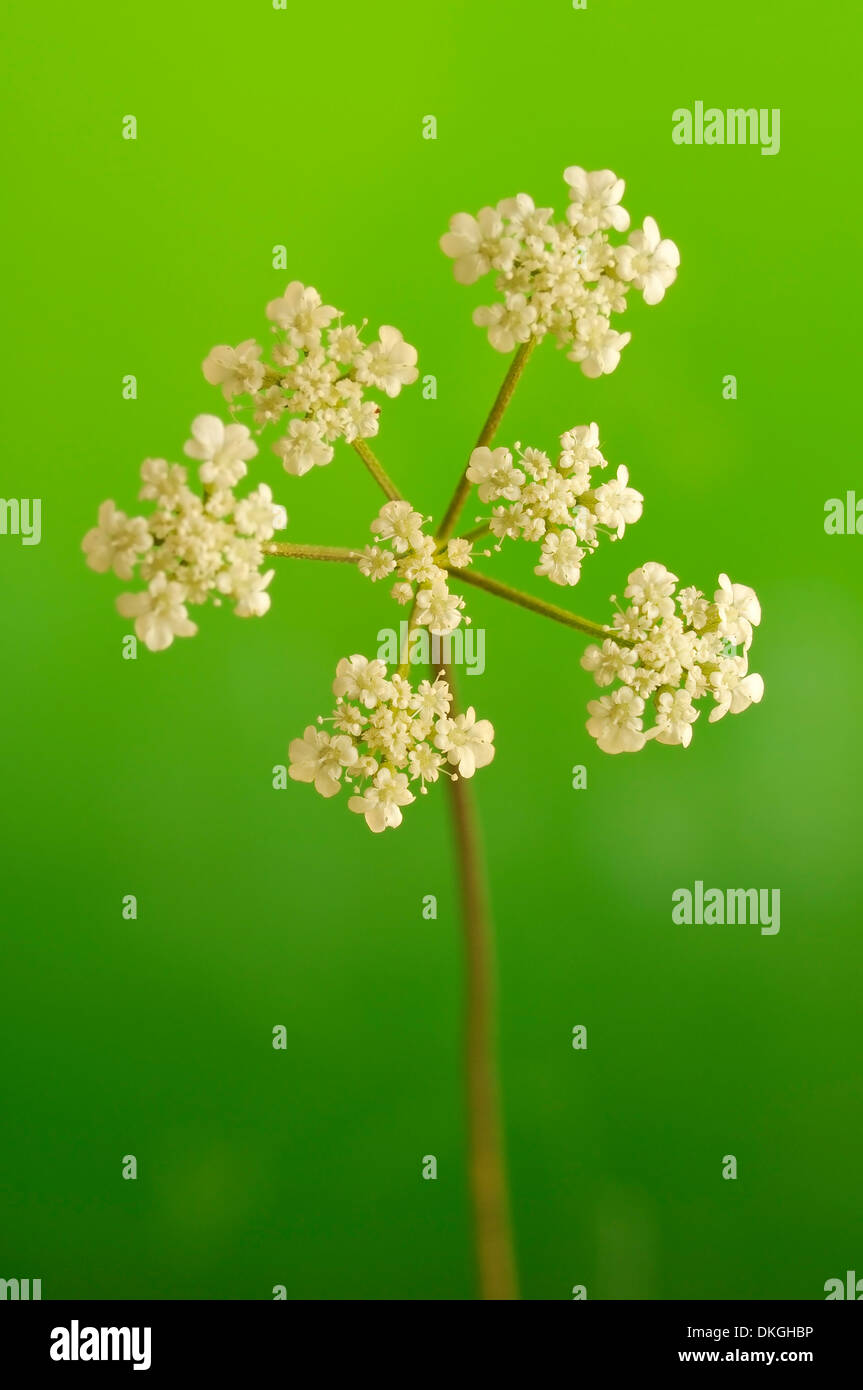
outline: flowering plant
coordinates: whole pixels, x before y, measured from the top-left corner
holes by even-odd
[[[472,708],[458,711],[452,673],[445,665],[414,686],[409,679],[410,641],[420,627],[443,637],[470,620],[461,586],[481,588],[594,638],[581,659],[599,687],[613,689],[588,703],[587,729],[604,753],[636,752],[650,742],[688,747],[703,700],[712,701],[709,723],[761,700],[764,681],[747,667],[754,629],[762,616],[755,592],[721,574],[712,598],[652,560],[632,570],[611,622],[597,622],[503,584],[474,566],[510,542],[527,542],[535,574],[564,589],[578,584],[584,561],[604,540],[617,543],[641,517],[644,499],[621,464],[609,476],[596,422],[567,427],[552,448],[493,445],[506,409],[536,345],[549,336],[589,379],[615,370],[632,335],[612,327],[634,289],[655,306],[678,276],[679,253],[650,216],[622,242],[631,220],[621,204],[625,184],[609,170],[590,172],[575,166],[564,171],[570,199],[562,220],[524,194],[453,218],[440,243],[460,284],[491,276],[497,297],[472,315],[496,350],[514,355],[443,518],[436,528],[404,497],[367,442],[380,432],[380,396],[394,398],[417,379],[417,352],[392,325],[371,336],[297,280],[266,306],[274,337],[268,362],[257,340],[213,347],[202,366],[207,382],[220,387],[232,418],[197,415],[183,451],[197,466],[198,491],[191,488],[187,468],[161,459],[144,460],[139,498],[154,505],[148,516],[128,516],[107,500],[82,544],[90,567],[129,582],[136,570],[144,588],[120,594],[116,605],[148,648],[156,652],[197,631],[189,607],[229,599],[239,617],[262,617],[269,609],[275,557],[346,563],[374,584],[387,580],[396,603],[409,606],[406,643],[398,669],[358,653],[339,660],[333,681],[334,709],[290,743],[290,776],[330,799],[347,787],[347,805],[375,834],[401,825],[404,809],[442,779],[452,788],[468,943],[468,1077],[473,1181],[481,1287],[487,1297],[515,1297],[488,1013],[487,919],[471,809],[463,784],[495,757],[494,727]],[[264,483],[242,497],[235,495],[259,449],[255,439],[271,427],[278,432],[272,447],[287,472],[299,478],[332,462],[339,439],[354,448],[387,499],[370,523],[371,542],[353,549],[278,541],[288,516]],[[472,530],[455,535],[464,506],[473,488],[487,511]]]

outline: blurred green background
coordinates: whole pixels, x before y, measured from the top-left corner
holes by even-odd
[[[270,770],[327,702],[335,663],[404,616],[385,593],[343,568],[279,561],[271,613],[261,622],[203,609],[197,638],[124,662],[116,580],[87,570],[79,545],[104,496],[134,511],[143,456],[179,458],[192,416],[222,405],[198,369],[211,345],[267,334],[264,304],[299,277],[356,320],[398,324],[439,384],[436,401],[412,387],[384,406],[377,452],[418,507],[439,517],[507,364],[469,319],[489,286],[460,289],[436,244],[451,215],[521,191],[564,209],[564,166],[611,167],[624,177],[634,224],[650,213],[682,249],[681,275],[661,306],[627,311],[633,338],[615,375],[592,383],[548,343],[531,363],[499,439],[552,448],[563,428],[597,419],[606,455],[647,497],[643,521],[587,563],[579,590],[559,593],[532,575],[533,551],[513,544],[489,570],[601,621],[630,568],[654,558],[708,590],[721,569],[758,590],[765,611],[752,656],[768,687],[762,707],[696,732],[690,751],[650,745],[639,757],[603,757],[584,731],[586,701],[595,695],[577,635],[470,590],[473,620],[487,628],[487,674],[462,681],[462,695],[496,724],[497,759],[476,780],[494,907],[500,991],[500,1047],[515,1228],[524,1297],[566,1300],[577,1282],[594,1298],[823,1298],[824,1280],[863,1266],[860,1002],[861,538],[825,536],[823,502],[859,484],[858,379],[851,334],[860,265],[856,147],[860,87],[846,5],[611,3],[360,5],[177,4],[71,7],[50,3],[3,21],[14,60],[4,89],[15,212],[5,226],[6,418],[2,495],[43,498],[42,545],[3,536],[2,1069],[0,1276],[42,1277],[45,1298],[248,1298],[405,1299],[473,1297],[460,1072],[461,952],[445,795],[411,806],[400,831],[373,838],[359,818],[299,785],[275,792]],[[304,480],[285,477],[268,448],[259,470],[288,508],[290,540],[362,545],[380,497],[350,449]],[[670,893],[694,882],[782,889],[782,931],[674,926]],[[671,111],[694,104],[781,108],[782,152],[672,144]],[[588,1026],[588,1051],[571,1050],[573,1025]],[[424,1154],[438,1156],[439,1180],[421,1180]],[[288,246],[289,273],[271,268],[275,244]],[[722,1155],[738,1157],[738,1181],[721,1179]],[[122,920],[121,898],[138,895],[138,921]],[[124,1154],[137,1155],[138,1181],[121,1179]],[[121,399],[124,374],[138,376],[138,400]],[[572,790],[572,765],[587,765],[588,789]],[[120,138],[125,114],[137,116],[137,142]],[[438,895],[438,921],[420,915],[427,893]],[[272,1050],[273,1025],[287,1027],[287,1051]],[[738,376],[738,400],[721,397],[726,373]],[[437,141],[420,138],[427,114],[438,119]]]

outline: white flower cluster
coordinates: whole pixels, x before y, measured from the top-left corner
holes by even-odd
[[[626,184],[610,170],[588,172],[575,165],[563,171],[571,196],[564,221],[554,222],[552,208],[538,208],[526,193],[482,209],[475,215],[456,213],[439,245],[453,261],[456,281],[468,285],[491,272],[496,272],[495,285],[503,300],[474,310],[474,323],[487,329],[492,347],[509,353],[516,345],[551,334],[589,378],[613,372],[631,335],[611,328],[611,314],[624,312],[630,287],[642,292],[646,304],[657,304],[676,277],[680,254],[672,241],[661,238],[655,219],[647,217],[641,230],[633,231],[625,245],[610,244],[608,231],[625,232],[630,225],[629,213],[619,204]]]
[[[438,563],[439,553],[435,539],[423,531],[423,518],[405,499],[386,502],[371,525],[372,532],[382,544],[366,546],[358,563],[359,571],[375,583],[395,573],[398,577],[392,592],[398,602],[407,603],[416,595],[415,622],[438,634],[445,634],[454,630],[460,623],[465,600],[450,591],[447,584],[447,570]],[[455,568],[461,568],[472,562],[471,543],[463,538],[449,541],[446,550],[446,561]]]
[[[432,682],[424,679],[415,690],[401,673],[388,674],[385,662],[356,655],[339,661],[332,690],[338,701],[332,716],[333,734],[311,724],[290,746],[290,778],[312,784],[325,799],[337,795],[343,781],[354,789],[348,802],[349,810],[363,815],[374,833],[402,824],[402,808],[416,799],[411,787],[419,784],[421,794],[442,775],[467,778],[492,761],[494,729],[488,720],[477,720],[473,707],[451,719],[452,694],[442,673]]]
[[[515,464],[509,448],[475,448],[470,458],[467,477],[476,484],[482,502],[506,502],[494,508],[488,526],[499,541],[509,536],[541,543],[541,559],[534,572],[559,585],[575,585],[579,581],[581,564],[585,554],[598,547],[600,528],[612,532],[612,540],[623,536],[626,526],[639,520],[643,507],[643,495],[629,486],[628,469],[622,465],[608,482],[595,484],[591,470],[607,468],[607,462],[600,451],[598,426],[594,423],[569,430],[560,437],[561,452],[555,465],[543,451],[515,445],[519,462]]]
[[[225,424],[215,416],[204,415],[195,418],[184,453],[199,462],[198,475],[205,488],[203,499],[187,486],[187,468],[159,459],[146,459],[140,468],[143,485],[138,497],[156,503],[151,515],[128,517],[109,500],[100,507],[97,526],[89,531],[81,544],[90,567],[99,572],[113,571],[122,580],[132,580],[136,565],[146,590],[118,595],[117,606],[121,615],[135,619],[135,633],[152,652],[167,649],[176,637],[194,636],[198,626],[188,618],[187,604],[204,604],[212,594],[217,605],[225,598],[233,601],[239,617],[263,616],[271,605],[267,588],[275,571],[262,572],[265,542],[288,523],[284,508],[274,503],[270,489],[265,483],[241,500],[234,497],[233,488],[247,474],[246,464],[258,451],[245,425]]]
[[[334,442],[341,438],[349,443],[377,435],[379,407],[365,396],[365,387],[373,387],[392,397],[417,379],[417,350],[405,342],[399,329],[383,325],[376,340],[365,344],[360,337],[363,326],[343,325],[341,311],[323,303],[317,290],[294,280],[281,296],[268,304],[266,311],[277,335],[270,367],[262,361],[263,348],[252,338],[234,348],[223,344],[213,348],[202,365],[206,381],[221,386],[226,400],[250,395],[255,423],[262,427],[291,416],[286,433],[272,446],[288,473],[300,476],[332,460]]]
[[[722,573],[712,603],[694,586],[675,592],[677,577],[660,564],[649,562],[630,574],[625,594],[631,604],[613,616],[613,635],[585,651],[581,666],[592,672],[599,687],[622,682],[612,694],[589,703],[587,728],[603,751],[611,753],[639,751],[651,739],[664,744],[690,745],[693,724],[700,712],[694,702],[710,695],[715,702],[708,719],[713,723],[729,712],[738,713],[761,700],[765,689],[761,675],[748,672],[748,655],[754,627],[760,622],[762,608],[752,588],[733,583]],[[652,702],[656,722],[645,731],[643,718],[647,701]]]

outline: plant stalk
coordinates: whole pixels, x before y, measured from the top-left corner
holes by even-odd
[[[477,439],[476,448],[488,445],[496,433],[504,413],[514,393],[526,365],[538,340],[532,337],[519,347],[514,356],[489,414]],[[437,538],[440,544],[445,543],[452,534],[472,485],[467,476],[466,467],[443,519]]]
[[[264,545],[263,549],[266,554],[275,556],[347,563],[357,563],[363,552],[341,547],[281,542],[272,542]]]
[[[510,1217],[495,1044],[495,998],[492,935],[487,892],[482,865],[479,831],[471,787],[460,777],[449,782],[460,887],[465,955],[464,1044],[468,1139],[468,1162],[479,1292],[482,1300],[517,1300],[519,1296]],[[450,690],[454,689],[452,670],[444,668]]]
[[[631,642],[619,636],[611,629],[493,579],[466,568],[456,569],[448,568],[451,578],[484,590],[498,597],[584,633],[602,640],[610,637],[621,646],[632,646]]]
[[[391,479],[376,456],[363,439],[357,438],[352,445],[373,477],[387,497],[391,500],[403,500],[402,494]]]

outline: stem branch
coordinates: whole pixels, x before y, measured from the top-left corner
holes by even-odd
[[[603,639],[610,637],[620,645],[629,646],[633,644],[604,626],[562,608],[471,570],[450,568],[449,573],[453,579],[475,586],[510,602],[591,636]]]
[[[341,547],[295,544],[283,542],[271,542],[263,546],[265,553],[275,556],[300,558],[323,561],[331,561],[347,563],[356,563],[361,557],[362,552]]]
[[[488,445],[493,438],[537,341],[533,336],[520,346],[514,356],[489,414],[477,440],[476,448]],[[466,467],[448,507],[438,534],[438,539],[442,544],[451,536],[471,487]]]
[[[353,441],[352,446],[359,456],[382,490],[390,500],[403,500],[400,491],[389,477],[379,460],[363,439],[358,438]]]

